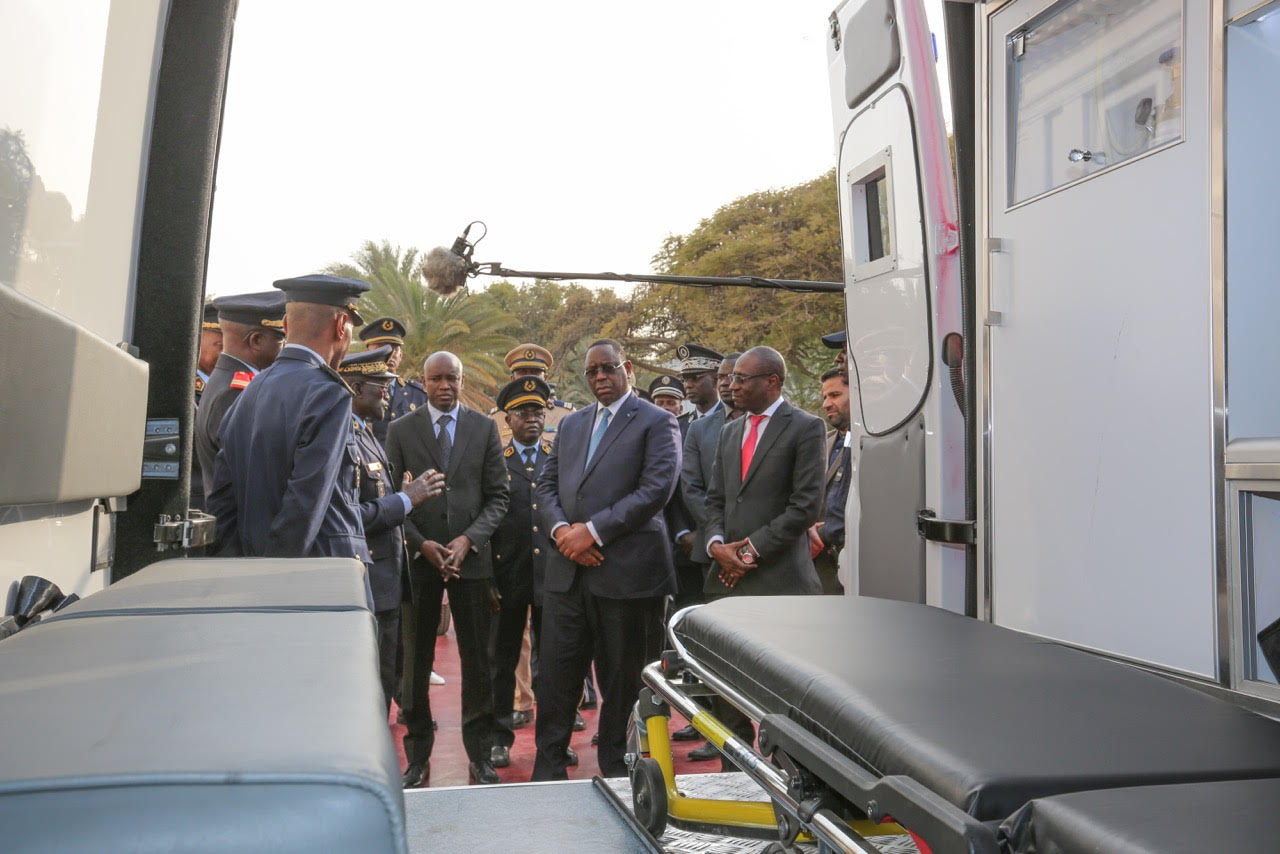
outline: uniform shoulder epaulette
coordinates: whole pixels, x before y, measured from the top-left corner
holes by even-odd
[[[230,383],[231,389],[241,390],[245,389],[250,383],[255,375],[246,371],[236,371]]]
[[[545,453],[550,453],[553,445],[549,442],[543,442],[541,446],[541,450]]]
[[[515,451],[514,446],[508,445],[504,452],[504,457],[510,457],[514,455]]]
[[[206,384],[204,380],[197,375],[195,378],[194,387],[196,393],[198,394],[202,393],[204,389]]]
[[[409,379],[404,381],[407,386],[414,387],[425,394],[425,387],[418,381],[413,379]]]

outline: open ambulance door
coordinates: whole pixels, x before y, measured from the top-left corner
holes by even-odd
[[[975,528],[967,523],[964,406],[961,257],[955,186],[935,67],[935,49],[921,0],[846,0],[831,16],[827,51],[838,161],[837,174],[842,237],[854,442],[855,478],[847,510],[847,554],[851,560],[852,593],[921,602],[973,613],[973,574],[966,566]]]

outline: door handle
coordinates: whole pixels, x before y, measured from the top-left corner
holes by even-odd
[[[999,254],[1008,254],[1008,245],[1002,238],[988,238],[986,242],[987,251],[989,256],[985,284],[985,303],[986,311],[984,323],[988,327],[1002,325],[1004,320],[1003,311],[1007,298],[1007,284],[1003,280],[996,286],[992,286],[996,276],[996,266],[992,260],[992,256]],[[998,305],[1001,309],[993,308]]]

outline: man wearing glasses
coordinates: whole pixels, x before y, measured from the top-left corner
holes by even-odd
[[[672,551],[662,511],[676,488],[681,462],[680,433],[675,416],[639,399],[628,382],[629,363],[619,342],[600,338],[587,349],[584,374],[598,404],[570,414],[562,422],[550,456],[537,482],[536,494],[543,520],[556,548],[547,561],[538,683],[537,752],[532,780],[566,779],[566,755],[581,687],[594,653],[602,700],[599,723],[598,764],[604,777],[627,774],[624,758],[627,719],[641,686],[641,669],[660,650],[663,598],[674,590]]]
[[[353,323],[361,323],[356,301],[371,287],[365,282],[323,275],[315,275],[276,281],[273,286],[285,292],[286,308],[284,330],[289,339],[272,365],[253,378],[223,418],[219,434],[222,446],[216,457],[207,510],[217,517],[217,550],[223,556],[309,557],[316,556],[352,557],[370,564],[358,506],[360,471],[351,420],[353,393],[335,370],[351,345]]]

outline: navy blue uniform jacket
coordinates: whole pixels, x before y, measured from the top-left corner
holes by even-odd
[[[539,443],[533,471],[529,471],[514,444],[508,444],[504,451],[510,494],[508,510],[492,536],[495,583],[502,597],[504,607],[514,608],[530,604],[541,605],[547,557],[554,549],[547,536],[547,530],[538,509],[538,500],[533,488],[538,476],[546,464],[552,446],[548,440]]]
[[[586,457],[598,404],[576,411],[562,420],[550,456],[535,487],[547,532],[560,522],[592,522],[603,543],[604,561],[599,567],[581,567],[587,587],[595,597],[626,599],[664,595],[675,590],[672,549],[663,512],[676,487],[681,466],[680,430],[674,415],[638,398],[633,390],[611,422],[588,466]],[[555,550],[548,558],[545,581],[548,592],[568,592],[579,568]]]
[[[372,565],[369,574],[375,611],[392,610],[409,599],[410,588],[402,525],[406,516],[404,503],[397,491],[385,452],[368,425],[356,416],[352,418],[352,428],[363,468],[360,491],[360,513]]]
[[[291,557],[333,556],[352,557],[370,563],[359,511],[359,480],[363,469],[352,431],[351,391],[339,375],[313,354],[301,348],[286,346],[274,364],[256,376],[223,418],[208,511],[217,517],[218,549],[221,555]]]

